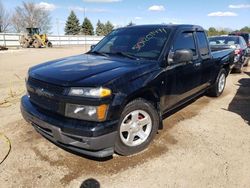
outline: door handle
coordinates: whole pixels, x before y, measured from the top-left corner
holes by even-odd
[[[196,67],[198,67],[202,64],[200,63],[195,63],[194,66]]]

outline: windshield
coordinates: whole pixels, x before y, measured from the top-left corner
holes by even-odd
[[[209,39],[209,44],[212,45],[235,45],[239,43],[238,37],[212,37],[210,38]]]
[[[115,55],[124,56],[128,58],[142,59],[157,60],[160,54],[169,35],[169,30],[166,28],[157,26],[157,27],[144,28],[140,27],[124,28],[115,30],[103,39],[95,48],[90,51],[92,52],[102,54]]]

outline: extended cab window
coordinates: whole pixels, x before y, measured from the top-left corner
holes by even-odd
[[[194,38],[193,32],[184,32],[180,34],[176,39],[173,46],[173,51],[175,51],[181,49],[188,49],[192,50],[194,56],[198,55],[197,54]]]
[[[199,47],[199,51],[201,56],[207,56],[209,54],[209,50],[208,45],[206,34],[203,32],[198,32],[196,33]]]

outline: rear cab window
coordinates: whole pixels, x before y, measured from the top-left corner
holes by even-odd
[[[208,45],[207,38],[206,34],[202,31],[200,31],[196,32],[196,34],[198,43],[198,47],[201,58],[208,58],[210,53],[209,54],[209,49]]]

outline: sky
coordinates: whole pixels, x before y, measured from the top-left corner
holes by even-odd
[[[81,24],[84,18],[84,15],[90,19],[94,26],[94,28],[99,18],[103,22],[110,21],[117,27],[126,25],[131,21],[137,25],[144,24],[159,24],[164,23],[187,24],[195,24],[200,25],[207,29],[212,26],[218,28],[230,28],[234,30],[239,29],[245,26],[250,26],[250,0],[209,0],[205,1],[199,0],[188,0],[184,1],[178,0],[70,0],[66,1],[62,0],[23,0],[26,2],[33,2],[50,12],[52,19],[52,24],[53,26],[51,32],[54,34],[58,34],[63,35],[65,23],[71,10],[74,10]],[[16,6],[20,6],[22,4],[22,0],[2,0],[2,2],[6,9],[12,12],[14,11]]]

